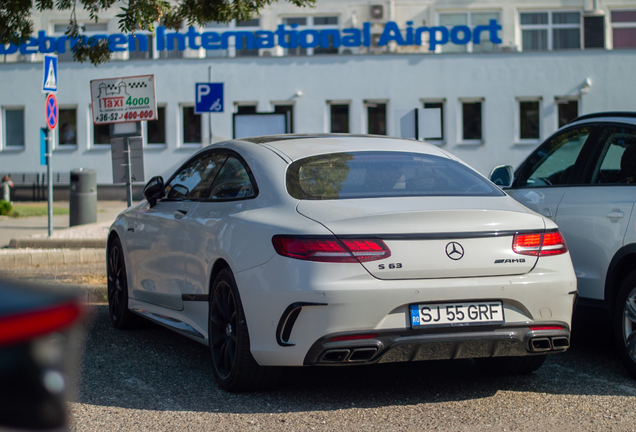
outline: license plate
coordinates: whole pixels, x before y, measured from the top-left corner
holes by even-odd
[[[426,304],[411,305],[411,320],[412,328],[420,328],[430,326],[485,323],[492,324],[504,322],[504,318],[503,305],[501,301],[490,301],[486,302],[454,303]]]

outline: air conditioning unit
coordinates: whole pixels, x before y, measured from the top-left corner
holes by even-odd
[[[378,44],[381,38],[382,34],[380,33],[372,33],[371,36],[371,42],[370,51],[375,53],[379,53],[388,51],[388,45],[383,46],[379,46]]]
[[[372,5],[371,4],[369,13],[372,20],[384,20],[384,5]]]

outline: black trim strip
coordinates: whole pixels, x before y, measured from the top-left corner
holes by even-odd
[[[279,321],[276,332],[276,340],[279,345],[284,347],[293,346],[296,344],[288,343],[292,329],[303,307],[308,306],[327,306],[326,303],[296,302],[289,305],[283,313]]]
[[[209,295],[205,294],[182,294],[182,301],[202,301],[206,302],[209,301]]]
[[[395,234],[345,235],[335,235],[340,239],[358,239],[379,238],[383,240],[435,240],[458,239],[483,238],[492,237],[499,237],[512,236],[518,234],[527,234],[541,232],[553,232],[557,230],[535,229],[537,230],[513,230],[501,231],[479,232],[461,232],[439,233],[413,233]]]

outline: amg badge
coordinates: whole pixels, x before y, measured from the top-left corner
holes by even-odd
[[[519,258],[521,259],[498,259],[494,261],[495,264],[506,263],[525,263],[525,259],[523,258]]]

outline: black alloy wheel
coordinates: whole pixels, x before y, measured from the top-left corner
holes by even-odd
[[[277,379],[279,372],[279,368],[273,367],[263,367],[258,364],[253,357],[250,350],[250,340],[245,315],[238,290],[232,272],[228,269],[223,269],[219,273],[213,283],[209,299],[209,339],[214,375],[221,388],[231,392],[251,391],[264,389],[271,386]]]
[[[211,347],[214,365],[219,375],[223,379],[227,379],[231,373],[236,360],[237,348],[237,334],[238,330],[237,321],[237,311],[235,299],[232,289],[227,280],[223,277],[216,286],[212,300],[210,312],[210,329]]]
[[[627,277],[622,284],[618,294],[615,311],[613,317],[613,323],[616,345],[622,362],[629,373],[636,379],[636,270],[633,270]]]
[[[122,247],[119,238],[114,238],[111,243],[108,251],[107,274],[109,314],[111,321],[116,328],[121,329],[128,329],[133,328],[137,317],[128,309],[128,294],[127,277]]]

